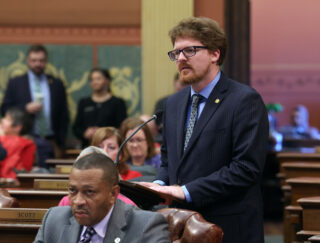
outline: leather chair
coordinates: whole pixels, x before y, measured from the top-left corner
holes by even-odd
[[[13,208],[20,207],[20,205],[16,198],[11,197],[9,193],[4,189],[0,188],[0,208]]]
[[[177,243],[189,243],[201,242],[220,243],[222,242],[223,234],[221,227],[212,223],[207,222],[200,214],[194,211],[187,210],[183,209],[171,208],[164,208],[157,211],[165,216],[169,224],[170,238],[172,242]]]

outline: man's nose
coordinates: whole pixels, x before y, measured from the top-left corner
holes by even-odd
[[[178,57],[177,61],[186,60],[187,59],[182,51],[181,51],[178,56]]]
[[[80,193],[78,193],[78,194],[74,196],[74,201],[73,199],[74,204],[78,205],[82,205],[85,204],[85,200],[82,194]]]

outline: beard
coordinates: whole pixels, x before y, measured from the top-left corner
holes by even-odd
[[[198,83],[202,81],[209,71],[209,64],[206,69],[200,73],[196,73],[196,72],[193,67],[192,67],[188,65],[187,67],[188,67],[187,71],[184,70],[179,67],[179,78],[181,82],[185,85],[190,85]],[[186,65],[182,65],[185,67],[186,67]]]
[[[44,73],[44,68],[38,67],[33,67],[35,68],[31,68],[32,72],[38,76],[39,76]]]

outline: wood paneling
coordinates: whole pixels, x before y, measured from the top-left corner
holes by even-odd
[[[16,0],[7,1],[1,0],[0,17],[0,23],[3,25],[56,25],[66,26],[70,25],[93,26],[140,26],[140,18],[141,0],[120,0],[116,1],[110,0],[94,0],[90,1],[84,0],[58,0],[52,1],[30,0],[26,1]]]
[[[195,0],[194,3],[194,16],[199,17],[197,16],[202,16],[211,18],[215,20],[219,23],[221,27],[223,27],[225,22],[224,9],[224,0],[214,0],[216,1],[208,0]]]
[[[140,27],[63,27],[53,26],[49,27],[39,26],[0,26],[0,43],[34,43],[57,44],[83,44],[128,45],[139,45],[141,41],[140,32]]]

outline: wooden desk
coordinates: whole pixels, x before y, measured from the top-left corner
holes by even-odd
[[[287,243],[291,243],[297,241],[297,239],[296,232],[300,231],[302,228],[301,216],[302,214],[302,208],[299,206],[286,206],[284,212],[284,242]]]
[[[40,209],[18,208],[4,208],[0,210],[0,243],[14,242],[19,243],[30,243],[34,240],[38,230],[41,226],[41,222],[43,217],[47,211],[47,209]]]
[[[57,165],[69,165],[69,166],[74,164],[75,160],[73,159],[48,159],[44,162],[50,167],[55,167]]]
[[[35,179],[33,189],[38,190],[58,190],[67,191],[68,189],[69,184],[68,180],[64,180],[56,179],[57,180],[51,179]]]
[[[65,180],[69,179],[69,174],[51,174],[33,173],[21,173],[17,175],[17,179],[18,179],[20,183],[20,187],[25,188],[33,188],[35,178],[36,179],[60,179]]]
[[[320,195],[320,178],[304,177],[298,177],[300,178],[295,178],[287,179],[285,182],[291,186],[291,205],[298,205],[298,204],[297,200],[301,198],[307,197],[311,197]]]
[[[284,174],[286,179],[294,178],[299,177],[319,177],[320,179],[320,160],[319,162],[313,161],[315,162],[286,162],[282,164],[282,166],[284,170]]]
[[[6,243],[10,242],[21,243],[32,243],[34,240],[37,234],[38,230],[41,226],[41,224],[1,224],[0,222],[0,243]]]
[[[65,152],[65,156],[68,158],[73,159],[77,158],[77,157],[80,153],[82,150],[83,149],[66,149]]]
[[[313,161],[315,161],[320,162],[320,153],[311,153],[293,152],[279,152],[278,154],[277,152],[277,157],[280,163],[285,162],[304,161],[308,162]]]
[[[315,235],[320,235],[320,231],[310,231],[302,230],[298,232],[297,233],[297,237],[300,243],[301,242],[306,242],[306,240]]]
[[[316,196],[318,197],[312,197],[302,198],[298,200],[298,202],[302,208],[302,226],[303,230],[308,231],[320,231],[320,196]]]
[[[55,170],[56,173],[59,174],[70,174],[72,167],[71,165],[56,165]]]
[[[315,235],[309,238],[308,239],[309,242],[312,243],[319,243],[320,241],[320,235]]]
[[[310,153],[292,152],[278,152],[276,156],[279,163],[279,172],[281,173],[285,173],[285,171],[282,165],[285,163],[289,162],[296,163],[306,163],[304,162],[314,163],[312,162],[320,163],[320,153]]]
[[[58,204],[62,198],[66,195],[68,195],[68,191],[46,190],[31,190],[9,189],[8,191],[10,195],[18,200],[22,208],[49,208],[54,206],[58,206]]]

